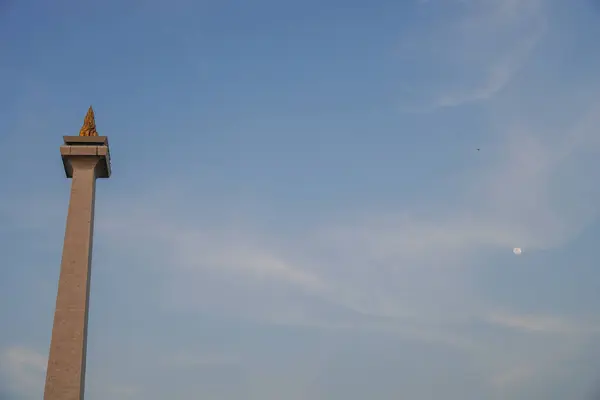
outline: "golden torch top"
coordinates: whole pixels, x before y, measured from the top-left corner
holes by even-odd
[[[98,136],[98,131],[97,133],[96,127],[94,113],[92,106],[90,106],[86,115],[84,121],[82,128],[80,129],[79,136]]]

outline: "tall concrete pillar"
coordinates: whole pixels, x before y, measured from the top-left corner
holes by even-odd
[[[96,178],[108,178],[111,174],[109,149],[107,136],[98,136],[96,131],[93,111],[90,107],[79,136],[64,136],[64,144],[60,149],[67,178],[72,178],[71,189],[59,280],[44,394],[44,400],[83,400],[85,387],[86,349],[93,238]]]

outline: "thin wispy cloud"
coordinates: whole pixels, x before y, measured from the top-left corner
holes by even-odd
[[[495,313],[488,316],[488,321],[493,324],[507,327],[513,329],[534,333],[565,334],[574,334],[595,333],[599,332],[599,328],[570,322],[555,316],[521,315],[514,315],[502,313]]]
[[[449,10],[451,17],[436,22],[436,29],[431,30],[426,26],[417,38],[408,38],[403,47],[403,58],[417,65],[428,64],[422,71],[424,81],[435,82],[408,91],[406,100],[402,101],[402,109],[411,112],[430,112],[438,108],[452,107],[491,99],[509,85],[544,36],[546,29],[545,0],[524,0],[502,1],[472,0],[465,1],[453,0],[448,2],[434,1],[422,2],[423,14],[438,13],[440,8]]]
[[[21,394],[25,395],[31,398],[39,397],[43,391],[44,376],[46,368],[47,360],[46,356],[27,347],[19,346],[14,346],[3,348],[0,357],[0,371],[2,374],[2,382],[14,396]]]

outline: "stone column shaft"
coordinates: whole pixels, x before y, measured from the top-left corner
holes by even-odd
[[[80,400],[84,398],[85,382],[86,348],[91,266],[93,240],[95,186],[100,156],[89,156],[73,157],[70,161],[72,168],[72,181],[57,297],[44,396],[44,400]]]

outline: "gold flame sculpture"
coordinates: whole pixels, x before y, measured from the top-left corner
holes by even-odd
[[[98,131],[97,133],[96,127],[94,113],[92,106],[90,106],[86,115],[84,121],[82,128],[80,129],[79,136],[98,136]]]

